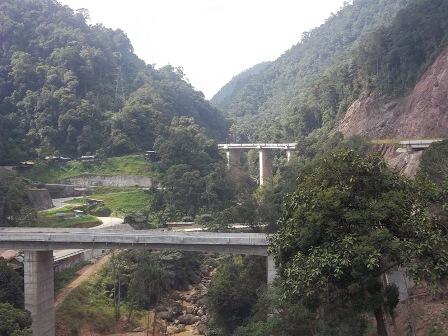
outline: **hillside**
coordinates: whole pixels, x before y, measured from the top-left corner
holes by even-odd
[[[219,108],[230,117],[237,121],[233,131],[236,137],[258,138],[268,140],[272,140],[280,135],[274,129],[267,133],[252,129],[253,120],[257,119],[260,126],[260,120],[269,119],[265,124],[272,124],[272,118],[277,119],[284,117],[297,106],[291,102],[302,95],[306,89],[312,86],[325,71],[339,62],[349,57],[352,48],[357,45],[364,36],[376,28],[391,21],[399,9],[403,8],[409,2],[404,0],[383,1],[379,0],[355,0],[353,4],[347,4],[336,14],[331,17],[322,25],[303,35],[301,41],[273,62],[266,65],[262,71],[258,71],[249,78],[245,78],[244,82],[230,95],[223,95],[223,91],[227,91],[235,79],[225,86],[211,101]],[[258,65],[250,73],[257,69]]]
[[[235,76],[213,96],[210,102],[214,105],[222,108],[228,103],[226,102],[232,101],[239,92],[241,90],[245,87],[261,73],[267,69],[272,62],[262,62],[246,70]],[[236,115],[241,117],[240,111],[235,111]]]
[[[191,116],[212,137],[223,138],[226,133],[226,124],[215,108],[211,107],[201,92],[195,91],[185,79],[182,70],[168,66],[158,69],[145,63],[134,54],[132,45],[124,32],[86,23],[87,13],[81,10],[75,13],[69,8],[61,5],[55,0],[5,0],[0,2],[0,163],[7,163],[52,153],[71,156],[100,151],[113,156],[152,148],[156,138],[165,134],[174,116]]]
[[[392,129],[399,127],[402,137],[422,136],[431,138],[434,127],[444,131],[447,127],[444,117],[440,120],[429,106],[422,104],[417,108],[412,107],[415,101],[407,101],[413,114],[428,125],[429,129],[422,128],[418,133],[410,123],[407,115],[403,114],[400,126],[390,122],[389,110],[396,105],[397,110],[404,109],[397,104],[413,91],[420,92],[423,88],[415,86],[428,68],[448,44],[447,24],[448,4],[440,0],[421,0],[399,1],[359,0],[345,6],[321,26],[304,35],[301,42],[288,51],[256,76],[229,100],[216,105],[236,121],[231,129],[233,138],[269,141],[301,140],[314,145],[324,142],[345,115],[352,120],[365,120],[362,114],[358,114],[356,106],[362,111],[363,106],[369,110],[374,122],[385,125],[385,129],[378,132],[388,134],[387,127]],[[380,136],[356,131],[356,125],[350,124],[345,128],[350,130],[346,135]],[[259,95],[260,106],[253,106],[253,97]],[[444,86],[442,84],[435,94],[443,95]],[[443,72],[436,74],[443,81]],[[427,88],[420,96],[428,94]],[[439,110],[444,112],[443,103]],[[438,80],[432,83],[437,86]],[[383,108],[372,108],[377,105]]]

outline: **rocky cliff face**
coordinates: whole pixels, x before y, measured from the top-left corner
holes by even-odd
[[[448,47],[438,57],[435,61],[422,76],[414,89],[401,99],[390,99],[375,93],[364,94],[350,107],[336,129],[346,136],[360,135],[372,139],[414,139],[437,138],[448,138]],[[376,149],[381,151],[389,163],[407,175],[413,176],[416,172],[421,154],[397,153],[392,146],[381,146]]]

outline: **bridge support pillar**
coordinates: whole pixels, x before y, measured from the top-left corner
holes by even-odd
[[[227,150],[226,154],[227,158],[228,169],[231,169],[233,167],[238,166],[240,165],[241,151],[243,150],[236,148],[238,149],[227,149]]]
[[[288,149],[286,152],[287,158],[287,162],[289,163],[291,159],[292,151]]]
[[[25,309],[31,312],[32,322],[32,336],[55,336],[55,321],[54,298],[54,282],[53,259],[53,251],[24,251],[24,277]]]
[[[277,275],[277,271],[276,269],[274,260],[272,256],[268,254],[267,259],[267,283],[270,284],[273,282]]]
[[[260,148],[259,153],[259,170],[260,178],[259,183],[262,187],[264,185],[272,179],[273,174],[272,159],[271,154],[269,149],[266,149]]]

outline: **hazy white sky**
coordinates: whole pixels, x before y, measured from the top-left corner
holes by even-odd
[[[74,9],[85,8],[89,9],[92,23],[103,23],[106,27],[122,29],[129,37],[138,56],[148,63],[158,66],[169,64],[176,66],[182,66],[187,77],[194,87],[204,92],[207,98],[211,97],[236,74],[260,62],[275,59],[299,40],[303,32],[321,24],[332,12],[336,12],[342,5],[345,0],[124,0],[58,0]]]

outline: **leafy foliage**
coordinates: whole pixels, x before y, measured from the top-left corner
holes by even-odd
[[[231,334],[244,320],[250,316],[252,309],[257,301],[258,293],[258,289],[263,286],[266,280],[265,258],[247,257],[243,258],[234,257],[236,258],[229,258],[221,262],[216,274],[211,283],[207,296],[207,303],[211,314],[213,327],[221,331],[225,335]]]
[[[390,291],[385,288],[380,280],[383,274],[394,267],[406,266],[415,279],[435,282],[448,274],[448,242],[444,226],[427,218],[427,200],[422,199],[420,189],[389,170],[384,162],[377,157],[364,157],[348,149],[331,153],[313,162],[299,175],[297,189],[287,202],[285,210],[279,222],[280,230],[272,237],[272,248],[280,273],[285,294],[296,297],[315,309],[335,305],[362,312],[375,312],[379,333],[383,335],[383,313],[385,305],[393,309],[386,301],[386,297],[390,297]]]
[[[23,309],[24,305],[24,296],[22,288],[23,279],[11,268],[3,258],[0,258],[0,303],[7,303],[19,309]]]
[[[31,336],[31,317],[29,312],[18,309],[10,304],[6,303],[0,303],[0,336]]]
[[[29,186],[25,180],[14,173],[0,168],[0,226],[32,226],[36,221],[36,212],[31,206],[27,197],[26,190]]]
[[[122,31],[109,29],[101,25],[89,26],[81,12],[76,13],[54,0],[24,1],[4,0],[0,5],[0,39],[2,43],[0,58],[0,163],[14,162],[32,156],[48,153],[60,153],[66,155],[76,155],[99,151],[115,154],[121,154],[151,148],[156,137],[163,134],[174,116],[184,115],[191,116],[213,136],[222,136],[225,131],[225,123],[215,110],[206,102],[202,93],[196,91],[185,81],[182,70],[167,66],[158,70],[138,59],[128,38]]]
[[[424,178],[424,177],[428,178],[434,182],[439,184],[448,181],[448,140],[443,140],[445,141],[438,142],[431,145],[428,149],[423,152],[420,164],[418,173],[419,177]]]

